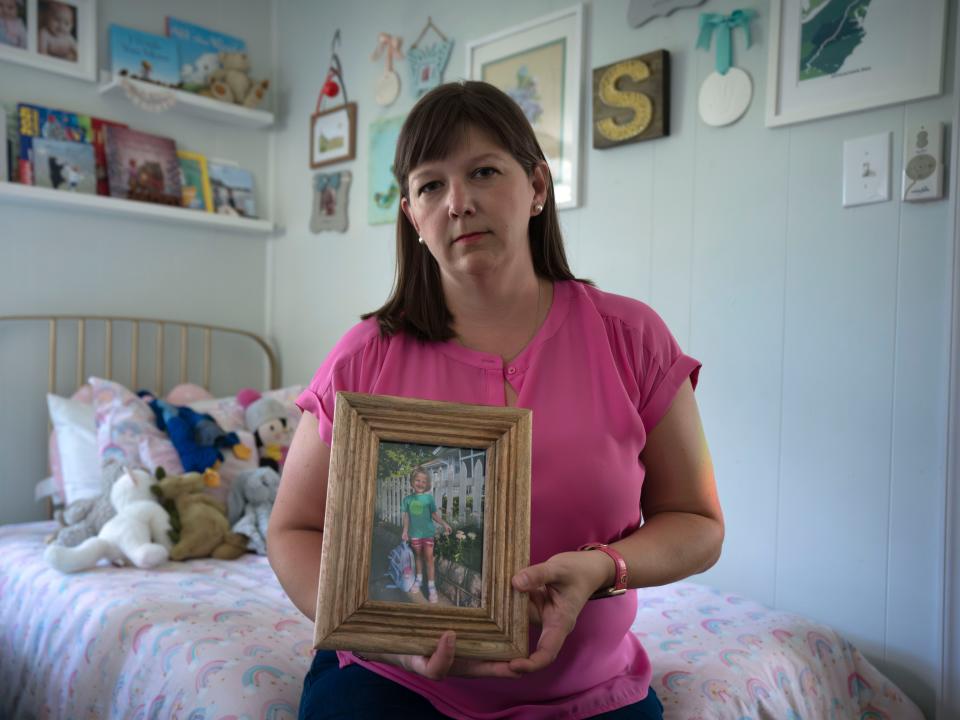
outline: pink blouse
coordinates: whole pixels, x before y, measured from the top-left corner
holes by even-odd
[[[554,284],[554,299],[547,318],[527,347],[512,362],[450,342],[423,343],[403,333],[381,338],[375,318],[357,324],[337,344],[297,403],[318,418],[321,437],[330,445],[335,393],[340,390],[499,406],[504,406],[504,380],[518,392],[517,406],[533,410],[531,517],[531,564],[589,542],[613,542],[635,531],[641,520],[640,500],[645,470],[640,458],[648,433],[665,414],[681,384],[689,377],[695,387],[700,364],[683,353],[660,317],[644,303],[571,281]],[[585,718],[645,699],[652,674],[647,654],[630,629],[638,607],[634,591],[624,595],[587,603],[554,664],[519,680],[450,678],[434,682],[392,666],[361,661],[348,653],[339,653],[341,666],[356,662],[425,696],[441,712],[455,718]],[[531,627],[530,648],[535,649],[539,631]]]

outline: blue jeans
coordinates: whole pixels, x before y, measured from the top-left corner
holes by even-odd
[[[447,717],[435,709],[428,700],[409,689],[357,665],[350,665],[340,670],[335,651],[318,651],[306,676],[299,711],[299,720],[381,720],[385,718],[392,720],[441,720]],[[647,697],[639,702],[595,717],[602,720],[663,720],[663,707],[651,687]]]

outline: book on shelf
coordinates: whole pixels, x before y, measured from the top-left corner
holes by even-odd
[[[85,143],[39,138],[34,138],[33,143],[33,164],[34,182],[35,186],[94,195],[97,188],[96,168],[93,145]]]
[[[115,77],[120,76],[175,88],[180,86],[180,67],[177,44],[173,39],[117,25],[110,25],[109,32],[111,71]]]
[[[10,112],[6,106],[0,104],[0,181],[14,181],[14,176],[11,167],[11,159],[13,155],[13,148],[8,131],[8,127],[11,119]]]
[[[110,195],[114,197],[178,206],[182,205],[182,193],[180,179],[180,165],[175,143],[172,139],[141,132],[124,127],[106,126],[105,131],[105,149]]]
[[[184,90],[197,92],[208,87],[210,74],[221,67],[220,52],[246,52],[246,46],[244,40],[171,17],[166,17],[166,35],[176,41],[178,50],[180,67],[180,79]]]
[[[213,212],[213,207],[208,169],[207,158],[201,154],[177,149],[177,154],[180,164],[182,196],[183,207]]]
[[[96,189],[98,195],[110,196],[105,144],[106,127],[113,127],[127,128],[127,125],[100,118],[92,117],[91,122],[93,137],[93,144],[96,169]]]
[[[233,215],[249,218],[257,218],[253,174],[242,168],[232,161],[209,159],[208,166],[214,209],[217,214]]]
[[[17,132],[19,136],[19,150],[17,164],[17,170],[20,183],[34,185],[34,156],[33,147],[35,138],[91,144],[93,140],[92,122],[90,116],[61,110],[52,109],[20,102],[17,106]]]

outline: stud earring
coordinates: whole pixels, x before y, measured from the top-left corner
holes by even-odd
[[[537,203],[534,207],[536,214],[538,214],[542,212],[544,207],[543,204]]]
[[[423,238],[421,237],[419,237],[418,240],[421,245],[425,244],[425,242]]]

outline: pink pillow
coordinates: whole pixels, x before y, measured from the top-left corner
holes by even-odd
[[[204,388],[198,385],[190,383],[185,383],[176,386],[170,390],[165,399],[172,405],[183,406],[196,402],[214,399],[214,396]]]
[[[184,470],[179,455],[171,441],[165,437],[160,439],[152,435],[146,435],[140,439],[138,446],[141,463],[151,474],[155,474],[158,467],[162,467],[167,474],[180,475]]]
[[[197,412],[210,414],[225,432],[229,432],[244,429],[250,430],[245,425],[245,411],[235,397],[220,398],[190,403],[190,407]],[[302,413],[295,403],[296,399],[303,390],[303,386],[296,385],[265,392],[261,396],[275,398],[283,404],[287,411],[287,419],[288,427],[295,429]]]
[[[226,505],[231,486],[239,474],[247,470],[255,469],[260,465],[253,434],[245,430],[236,430],[240,442],[250,450],[250,457],[246,460],[242,460],[229,449],[223,449],[224,460],[219,467],[220,485],[216,487],[206,488],[205,492],[219,500]]]
[[[93,397],[97,430],[97,443],[101,466],[116,465],[134,467],[146,467],[140,455],[140,441],[148,436],[158,442],[166,442],[175,454],[174,449],[167,436],[156,427],[153,411],[145,402],[125,387],[115,382],[93,377],[89,380],[93,388]]]

